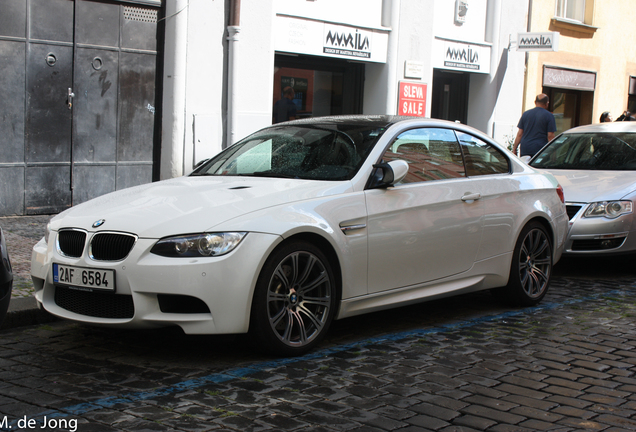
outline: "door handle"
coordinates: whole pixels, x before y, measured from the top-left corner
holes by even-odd
[[[481,194],[479,193],[467,193],[461,197],[462,201],[467,202],[471,202],[477,200],[481,198]]]
[[[69,110],[72,109],[72,102],[75,95],[72,90],[72,88],[68,88],[67,101],[68,108]]]

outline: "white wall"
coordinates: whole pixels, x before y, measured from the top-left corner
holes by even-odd
[[[276,13],[340,24],[348,24],[354,26],[376,28],[381,27],[381,22],[382,0],[315,0],[311,1],[307,0],[275,0],[274,8]]]
[[[271,125],[273,84],[274,52],[272,36],[274,15],[273,5],[272,1],[254,0],[241,0],[241,29],[239,45],[238,71],[235,71],[237,80],[239,99],[235,101],[238,115],[237,124],[238,128],[235,132],[236,141],[266,126]]]
[[[469,0],[469,6],[465,22],[461,25],[455,24],[455,0],[444,0],[435,2],[435,9],[434,32],[435,36],[442,38],[465,42],[484,43],[484,32],[486,19],[488,0]],[[514,1],[516,6],[517,0]]]
[[[167,0],[164,87],[164,107],[161,167],[161,178],[170,178],[188,173],[196,162],[214,155],[222,149],[226,139],[225,132],[227,104],[226,43],[227,39],[225,2],[205,0]],[[235,82],[239,90],[240,97],[235,100],[238,128],[236,133],[240,138],[271,123],[271,107],[273,56],[271,35],[273,14],[272,3],[255,0],[242,0],[237,58],[238,67],[235,71]]]
[[[497,51],[492,63],[494,67],[490,75],[471,74],[468,120],[470,124],[502,141],[504,136],[512,133],[521,112],[525,54],[507,50],[510,36],[525,29],[528,0],[511,3],[504,0],[470,0],[466,23],[461,26],[454,24],[454,0],[318,0],[314,1],[286,0],[242,0],[239,39],[237,43],[237,64],[234,77],[239,97],[234,99],[234,112],[237,118],[235,136],[239,139],[271,123],[274,58],[274,25],[276,13],[321,20],[333,23],[380,29],[391,26],[386,63],[366,63],[363,110],[364,114],[396,114],[398,81],[404,80],[405,61],[422,62],[423,79],[407,79],[427,84],[427,115],[430,115],[433,68],[433,45],[435,37],[484,44],[489,1],[501,4],[499,19],[501,30],[493,44]],[[194,0],[167,0],[164,82],[163,129],[161,164],[161,179],[187,174],[196,162],[219,152],[226,142],[227,106],[227,36],[226,21],[228,1]],[[503,51],[506,63],[497,70]]]
[[[516,46],[512,46],[510,42],[516,39],[517,32],[525,32],[528,7],[528,0],[521,0],[512,4],[503,0],[489,0],[500,4],[498,21],[495,17],[490,17],[490,23],[496,22],[498,29],[492,41],[491,71],[489,75],[471,75],[469,101],[468,124],[491,136],[497,141],[505,145],[516,133],[516,125],[522,112],[523,91],[524,87],[525,53],[516,51]]]

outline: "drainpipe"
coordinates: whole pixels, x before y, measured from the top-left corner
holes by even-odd
[[[492,44],[491,52],[490,73],[490,85],[491,89],[488,92],[491,100],[487,101],[492,105],[492,111],[487,123],[487,134],[494,138],[494,121],[497,101],[496,99],[497,89],[495,88],[498,84],[496,75],[499,67],[499,63],[501,59],[499,39],[500,41],[501,0],[489,0],[487,7],[486,41]]]
[[[237,124],[238,119],[236,99],[237,89],[238,61],[240,24],[240,0],[231,0],[229,24],[227,28],[228,34],[228,66],[227,113],[227,124],[226,147],[234,144],[236,140]]]
[[[390,27],[391,31],[389,35],[387,58],[387,89],[385,113],[388,115],[395,115],[397,112],[397,99],[398,63],[398,44],[399,40],[398,35],[399,22],[400,0],[383,0],[382,5],[382,23],[383,27]]]

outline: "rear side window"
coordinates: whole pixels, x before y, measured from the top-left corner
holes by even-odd
[[[500,150],[476,137],[462,132],[457,132],[464,156],[467,176],[475,176],[510,173],[509,160]]]

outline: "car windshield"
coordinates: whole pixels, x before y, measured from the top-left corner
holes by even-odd
[[[248,176],[322,180],[349,180],[354,176],[385,129],[369,125],[350,125],[340,124],[310,124],[277,126],[265,129],[250,136],[230,147],[194,171],[191,176]]]
[[[556,169],[591,170],[636,170],[636,133],[565,133],[560,136],[541,151],[532,161],[530,165],[537,168]]]

